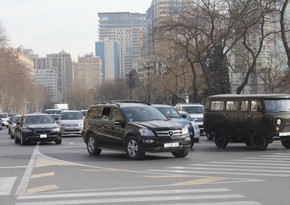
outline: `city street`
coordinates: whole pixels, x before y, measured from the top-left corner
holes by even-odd
[[[271,205],[275,204],[284,205],[289,204],[290,176],[290,150],[285,149],[280,142],[271,143],[266,151],[256,151],[242,144],[233,144],[229,143],[227,149],[217,149],[213,141],[207,141],[206,137],[202,136],[199,143],[194,144],[194,148],[186,158],[174,158],[171,153],[147,153],[145,160],[135,161],[128,160],[124,152],[103,151],[100,156],[94,157],[88,155],[85,144],[80,137],[65,137],[61,146],[50,143],[23,146],[14,143],[8,134],[7,127],[0,131],[0,196],[1,204],[6,205],[14,204],[21,205],[28,205],[39,204],[43,205],[62,204],[188,204],[211,205],[256,205],[260,204]]]

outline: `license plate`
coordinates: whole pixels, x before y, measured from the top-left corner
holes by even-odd
[[[41,133],[40,138],[47,138],[47,134],[42,134]]]
[[[178,147],[179,146],[179,142],[175,142],[173,143],[166,143],[165,142],[164,147]]]

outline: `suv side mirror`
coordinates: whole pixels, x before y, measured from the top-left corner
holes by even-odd
[[[187,115],[186,114],[182,114],[180,115],[184,118],[187,118]]]

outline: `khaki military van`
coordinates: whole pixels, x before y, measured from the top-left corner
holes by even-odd
[[[225,95],[217,95],[209,96],[206,100],[204,118],[204,127],[205,131],[213,136],[216,146],[220,148],[225,148],[229,142],[240,142],[252,147],[257,150],[263,150],[267,149],[269,143],[271,143],[276,140],[279,140],[285,148],[290,149],[290,95],[286,94],[255,94],[243,95],[227,94]]]

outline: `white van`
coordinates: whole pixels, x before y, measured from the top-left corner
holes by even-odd
[[[196,122],[200,129],[200,134],[205,134],[204,131],[203,123],[204,109],[204,105],[198,104],[176,104],[175,108],[179,111],[184,111],[188,113],[193,119]]]

